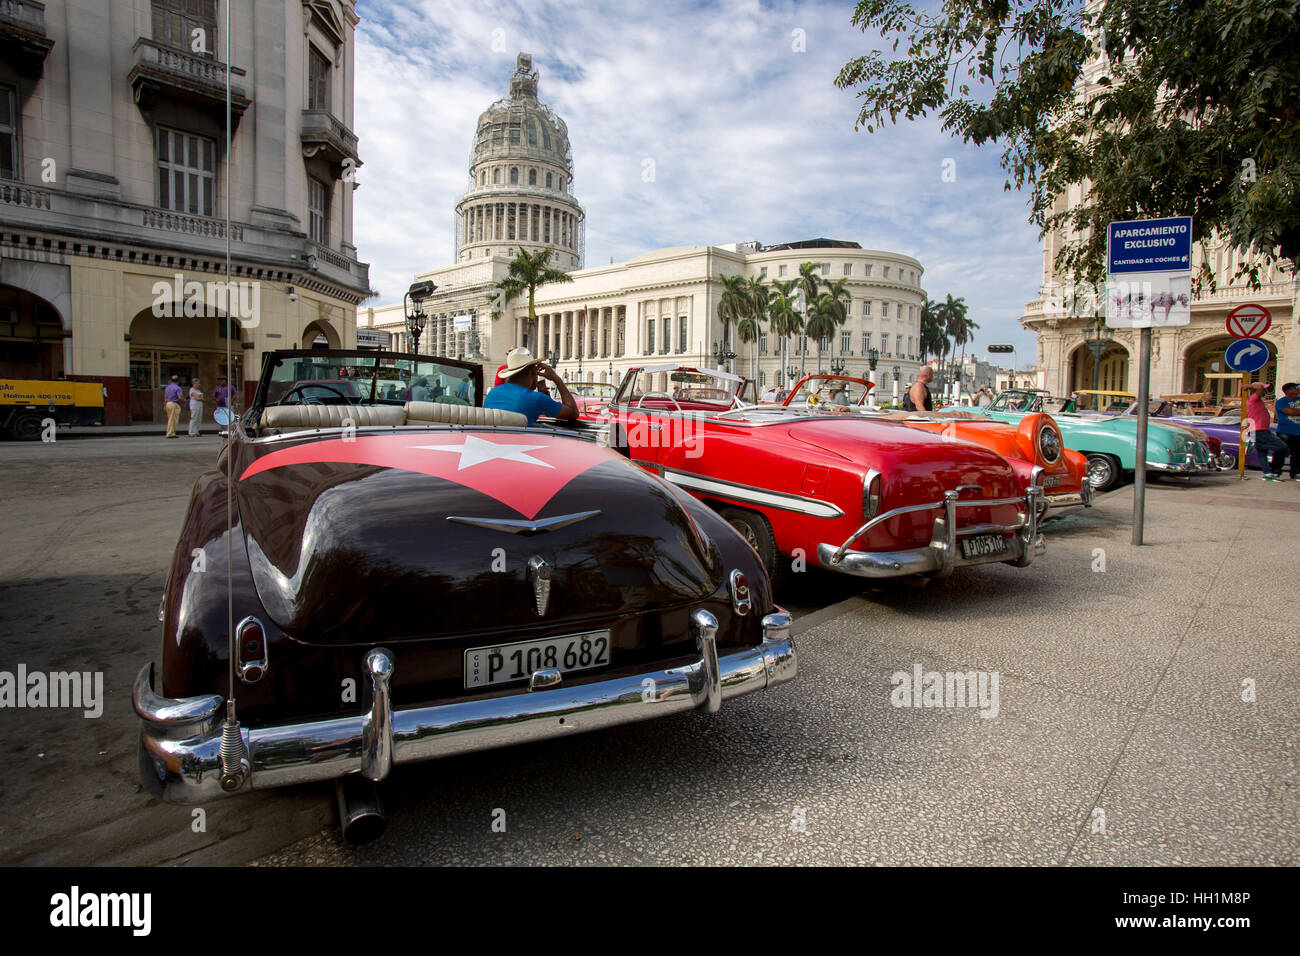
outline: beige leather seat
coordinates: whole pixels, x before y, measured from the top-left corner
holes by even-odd
[[[488,409],[464,405],[445,404],[428,401],[413,401],[406,404],[406,420],[408,424],[421,423],[442,423],[458,425],[494,425],[523,427],[527,425],[527,417],[520,413],[497,409]]]
[[[348,424],[357,427],[382,426],[400,426],[406,424],[406,413],[403,407],[396,405],[367,406],[294,404],[270,406],[263,410],[261,418],[261,434],[277,433],[292,429],[342,427]]]

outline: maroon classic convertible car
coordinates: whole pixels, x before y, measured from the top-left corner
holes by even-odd
[[[924,574],[941,578],[960,566],[999,562],[1025,567],[1045,548],[1037,527],[1046,507],[1042,486],[1019,474],[1003,457],[983,447],[926,433],[903,424],[815,410],[796,415],[783,406],[747,406],[737,398],[744,380],[729,373],[665,364],[629,369],[606,414],[612,426],[611,443],[646,468],[711,505],[746,537],[773,578],[785,575],[798,560],[838,572],[874,578]]]
[[[213,471],[198,478],[160,607],[163,638],[158,672],[148,663],[137,677],[133,702],[141,720],[140,773],[147,790],[170,802],[200,803],[229,792],[336,778],[344,835],[358,842],[383,827],[374,787],[396,764],[552,737],[691,710],[716,712],[727,698],[789,681],[797,670],[788,614],[773,605],[769,581],[751,547],[709,508],[597,442],[599,430],[588,425],[524,427],[523,415],[480,408],[481,373],[477,365],[397,353],[310,350],[268,354],[255,398]],[[391,387],[420,378],[449,386],[436,400],[402,402]]]

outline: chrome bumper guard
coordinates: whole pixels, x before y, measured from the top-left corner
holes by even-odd
[[[1183,462],[1147,462],[1147,469],[1151,470],[1181,474],[1214,474],[1222,470],[1219,465],[1212,460],[1208,460],[1204,463],[1198,463],[1193,455],[1187,454]]]
[[[1091,507],[1093,500],[1093,487],[1085,475],[1078,493],[1045,494],[1045,499],[1048,509],[1055,509],[1076,506]]]
[[[858,529],[839,548],[824,542],[817,547],[820,565],[831,570],[865,577],[878,578],[925,574],[944,577],[957,567],[997,562],[1010,563],[1020,567],[1028,566],[1036,555],[1044,553],[1045,543],[1037,527],[1047,507],[1042,487],[1030,486],[1024,498],[982,499],[959,500],[957,491],[946,491],[943,502],[898,508],[873,518]],[[850,551],[850,546],[874,527],[907,513],[941,509],[944,513],[935,519],[930,543],[926,548],[881,552]],[[986,524],[957,528],[957,509],[961,507],[992,507],[1012,504],[1025,506],[1015,525]],[[962,537],[1012,533],[1006,552],[969,558],[960,556],[957,540]]]
[[[798,670],[789,614],[779,609],[763,617],[761,644],[719,656],[716,645],[717,618],[699,608],[690,617],[699,659],[685,666],[586,683],[524,691],[510,696],[394,710],[389,686],[396,666],[392,651],[373,647],[364,658],[366,681],[365,711],[359,715],[270,727],[241,729],[250,766],[247,787],[261,789],[326,780],[357,772],[372,780],[384,780],[392,766],[590,731],[693,710],[714,714],[725,700],[791,680]],[[229,794],[220,787],[220,749],[225,700],[216,694],[182,699],[165,699],[153,691],[153,666],[149,663],[137,675],[132,702],[142,721],[139,754],[141,780],[148,792],[170,803],[200,804]]]

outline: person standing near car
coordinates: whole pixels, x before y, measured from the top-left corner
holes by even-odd
[[[176,431],[181,412],[182,391],[178,375],[173,374],[164,389],[165,409],[167,417],[167,426],[165,438],[177,438]]]
[[[1288,450],[1288,445],[1273,432],[1271,415],[1263,400],[1263,396],[1268,387],[1267,383],[1257,382],[1249,384],[1246,399],[1247,416],[1253,425],[1253,433],[1256,451],[1264,480],[1275,480],[1282,477],[1282,469]]]
[[[908,411],[933,411],[933,403],[928,383],[933,377],[933,369],[928,365],[923,365],[918,374],[916,382],[911,385],[904,396],[902,408]]]
[[[1289,382],[1282,386],[1283,397],[1278,399],[1275,403],[1278,437],[1285,441],[1290,451],[1290,478],[1295,481],[1300,481],[1300,402],[1300,384]]]
[[[203,413],[204,395],[199,387],[200,381],[196,378],[192,380],[188,395],[189,401],[190,419],[188,433],[188,437],[200,437],[200,426]]]

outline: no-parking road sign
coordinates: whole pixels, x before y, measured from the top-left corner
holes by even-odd
[[[1266,365],[1270,357],[1270,352],[1267,344],[1262,340],[1255,338],[1241,338],[1230,344],[1225,350],[1225,362],[1229,368],[1239,372],[1248,373],[1257,371]]]
[[[1232,309],[1227,315],[1226,326],[1229,334],[1237,338],[1250,338],[1259,336],[1268,330],[1271,325],[1271,314],[1267,308],[1256,304],[1243,304]]]

